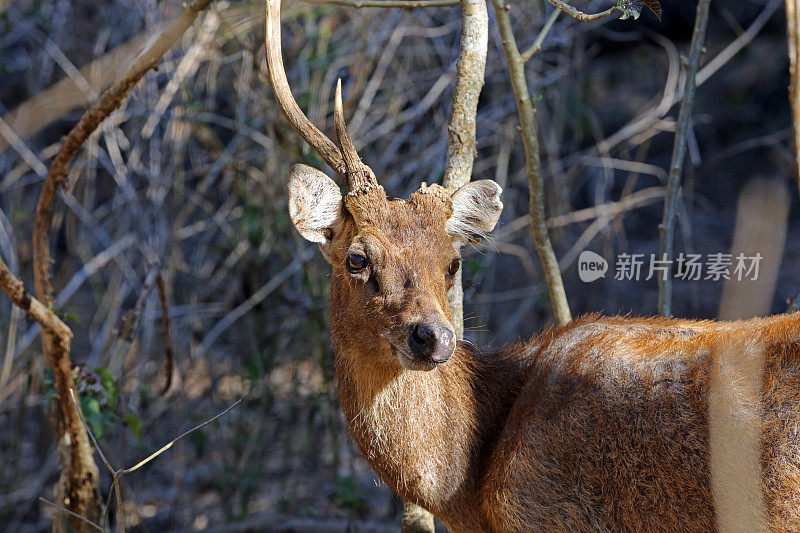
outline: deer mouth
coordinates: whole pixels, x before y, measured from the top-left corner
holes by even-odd
[[[408,370],[421,371],[430,371],[436,368],[440,363],[430,359],[424,359],[417,357],[410,352],[410,350],[402,348],[390,340],[386,339],[393,353],[397,358],[402,367]]]

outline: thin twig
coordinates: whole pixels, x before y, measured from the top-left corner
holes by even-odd
[[[697,7],[695,24],[688,61],[686,65],[686,79],[683,98],[681,103],[675,135],[666,195],[663,219],[660,229],[659,257],[663,260],[672,261],[674,245],[674,234],[681,174],[685,155],[686,139],[693,109],[696,86],[696,76],[704,41],[709,12],[710,0],[700,0]],[[672,277],[667,273],[658,277],[659,297],[658,307],[660,314],[667,316],[671,314],[672,294]]]
[[[86,431],[90,437],[97,451],[106,467],[113,476],[112,490],[116,496],[119,528],[122,533],[125,533],[125,528],[124,511],[122,505],[122,501],[119,486],[119,477],[118,472],[110,463],[104,454],[91,428],[86,421],[77,402],[75,390],[70,388],[70,396],[73,405]],[[103,516],[103,521],[106,519]]]
[[[90,437],[95,448],[98,452],[103,462],[111,474],[114,475],[116,471],[105,456],[99,444],[90,427],[86,421],[83,415],[76,398],[76,394],[74,389],[70,389],[70,396],[73,406]]]
[[[227,314],[219,321],[214,326],[205,336],[202,341],[199,350],[200,354],[206,353],[219,336],[229,327],[282,285],[287,279],[301,268],[304,263],[311,259],[314,255],[314,246],[309,246],[295,257],[293,261],[255,292],[246,300]]]
[[[39,497],[39,500],[56,508],[74,517],[83,521],[92,526],[99,531],[103,532],[104,528],[92,521],[87,518],[77,514],[64,507],[57,504],[46,499],[42,497]]]
[[[524,64],[515,40],[508,10],[502,0],[493,0],[498,27],[501,35],[504,52],[506,56],[512,88],[515,94],[520,123],[530,190],[530,205],[531,231],[543,269],[555,318],[559,324],[565,324],[572,319],[558,263],[550,240],[545,222],[544,189],[535,117],[536,109],[531,99],[525,75]]]
[[[696,77],[696,87],[701,86],[732,59],[738,55],[760,32],[778,9],[782,3],[780,0],[771,0],[763,9],[756,18],[745,31],[730,43],[719,53],[699,70]],[[609,136],[603,141],[590,149],[588,153],[601,153],[609,151],[635,136],[647,130],[660,120],[673,106],[681,100],[682,96],[675,91],[665,96],[664,100],[656,106],[638,115],[615,133]],[[564,158],[568,164],[576,154]]]
[[[545,38],[560,15],[562,10],[556,9],[552,11],[545,24],[540,31],[535,40],[529,48],[521,56],[523,63],[529,61],[540,49]]]
[[[596,20],[610,16],[617,12],[622,13],[622,10],[616,6],[613,6],[607,10],[599,13],[589,14],[582,12],[570,5],[558,0],[546,0],[553,6],[582,22],[587,22]]]
[[[118,520],[120,530],[125,533],[124,520],[120,481],[123,476],[138,469],[157,457],[162,453],[173,446],[177,442],[197,430],[213,422],[228,413],[244,400],[238,400],[226,409],[210,419],[190,429],[171,441],[149,456],[132,467],[126,468],[115,469],[106,457],[91,429],[84,417],[78,403],[74,389],[70,389],[70,396],[73,406],[101,459],[111,474],[113,479],[111,489],[115,495],[117,504]],[[100,527],[84,517],[71,512],[70,514],[85,520],[93,524],[102,531]],[[105,522],[105,514],[102,521]]]
[[[117,472],[121,475],[119,476],[133,472],[146,464],[170,448],[176,443],[190,434],[215,421],[229,412],[241,403],[244,399],[239,399],[226,409],[212,418],[190,429],[171,441],[149,456],[132,467],[120,470]]]
[[[101,522],[101,526],[105,529],[106,523],[108,519],[108,513],[112,496],[115,492],[117,482],[117,478],[113,478],[111,487],[110,487],[107,499],[106,499]]]

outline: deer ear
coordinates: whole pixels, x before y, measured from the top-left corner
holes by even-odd
[[[288,186],[289,194],[289,209],[291,220],[301,235],[308,240],[323,245],[330,243],[333,226],[343,218],[342,201],[342,196],[339,188],[333,180],[322,172],[303,164],[297,164],[290,171]]]
[[[453,244],[458,248],[467,243],[474,234],[484,237],[494,228],[500,216],[503,206],[500,197],[502,190],[498,184],[491,180],[479,180],[468,183],[456,191],[452,196],[453,213],[448,220],[446,227],[453,240]]]

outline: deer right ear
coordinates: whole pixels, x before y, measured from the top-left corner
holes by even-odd
[[[448,220],[446,226],[448,232],[453,240],[454,247],[458,248],[469,242],[473,235],[484,237],[494,228],[501,214],[503,207],[500,197],[502,190],[500,186],[492,180],[485,179],[470,182],[458,189],[452,196],[453,213]]]
[[[331,178],[314,168],[301,164],[296,164],[290,171],[288,186],[289,194],[289,209],[291,220],[301,235],[308,240],[323,245],[329,244],[333,232],[332,228],[343,218],[342,197],[339,187]]]

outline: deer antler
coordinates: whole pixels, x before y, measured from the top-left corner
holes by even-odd
[[[350,194],[354,194],[364,189],[378,187],[377,181],[373,172],[370,167],[363,163],[357,153],[347,129],[344,117],[341,93],[341,79],[338,79],[335,93],[334,114],[334,119],[341,151],[347,171],[348,190]]]
[[[267,62],[270,81],[278,104],[291,126],[336,172],[343,176],[347,176],[348,168],[338,147],[312,123],[300,108],[293,97],[285,74],[281,51],[280,0],[266,0],[265,38]]]

